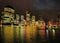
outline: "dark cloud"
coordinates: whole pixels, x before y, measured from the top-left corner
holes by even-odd
[[[35,2],[33,4],[33,8],[35,8],[36,10],[43,9],[47,9],[45,8],[50,9],[55,9],[60,8],[60,0],[35,0]]]
[[[1,8],[6,5],[8,4],[12,6],[19,11],[21,10],[30,9],[38,10],[43,9],[47,9],[45,8],[49,9],[53,9],[60,8],[60,0],[0,0],[0,8]]]
[[[35,0],[33,3],[33,8],[37,9],[35,10],[42,9],[46,8],[46,1],[44,0]]]

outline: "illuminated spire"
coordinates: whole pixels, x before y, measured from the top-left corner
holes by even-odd
[[[35,22],[35,16],[32,16],[32,22]]]
[[[30,12],[29,14],[27,10],[26,13],[26,20],[29,21],[30,21]]]

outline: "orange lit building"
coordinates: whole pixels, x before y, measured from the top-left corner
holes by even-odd
[[[45,29],[46,24],[45,23],[43,20],[39,20],[37,23],[37,30],[39,34],[41,37],[41,39],[45,39],[46,34]]]
[[[55,23],[54,20],[49,20],[51,21],[48,21],[47,27],[49,31],[49,37],[50,37],[54,38],[55,36],[55,29],[57,29],[56,21]]]
[[[27,10],[26,12],[26,23],[25,30],[25,34],[26,42],[29,43],[31,42],[31,38],[30,31],[30,12],[29,14]]]
[[[30,27],[30,33],[32,40],[31,38],[32,42],[36,43],[34,42],[36,42],[37,30],[36,25],[35,16],[32,16]]]

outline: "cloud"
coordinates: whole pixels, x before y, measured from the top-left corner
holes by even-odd
[[[60,4],[60,1],[58,0],[36,0],[34,1],[33,2],[33,8],[38,9],[36,10],[41,9],[46,9],[44,8],[50,9],[59,8]]]

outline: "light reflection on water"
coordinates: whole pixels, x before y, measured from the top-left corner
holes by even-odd
[[[13,43],[13,38],[14,36],[13,35],[14,33],[13,33],[13,27],[9,25],[8,26],[4,25],[2,27],[3,30],[2,31],[4,32],[4,43]],[[4,31],[3,31],[4,30]]]
[[[36,34],[33,31],[30,31],[32,34],[29,33],[29,28],[27,27],[28,30],[24,29],[24,27],[23,28],[22,27],[21,28],[19,26],[13,26],[13,25],[4,25],[2,26],[2,30],[0,31],[1,33],[0,34],[1,34],[1,40],[4,41],[4,43],[37,43],[37,42],[40,43],[40,42],[45,41],[42,43],[47,42],[48,43],[48,41],[50,41],[50,39],[54,40],[55,37],[56,37],[56,32],[57,30],[52,29],[52,30],[48,30],[47,28],[46,31],[45,30],[35,30],[37,31]],[[33,37],[31,37],[35,35],[35,38]],[[33,33],[35,34],[33,35]],[[35,40],[34,39],[35,39]],[[32,41],[31,40],[32,40]],[[31,41],[31,42],[30,42]],[[2,43],[2,42],[1,42]]]

